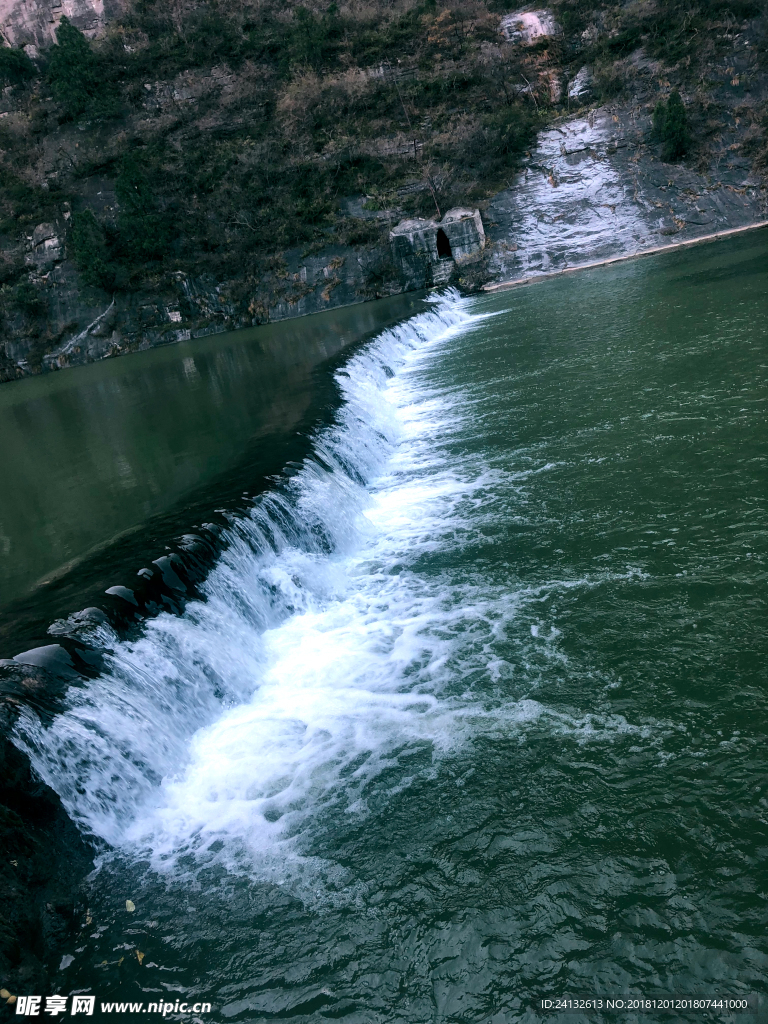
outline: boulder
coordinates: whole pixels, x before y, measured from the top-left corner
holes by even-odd
[[[55,226],[50,223],[43,223],[36,226],[32,234],[28,239],[28,253],[26,259],[27,265],[34,265],[38,270],[43,271],[51,268],[54,264],[62,261],[64,257],[64,244]]]
[[[582,67],[570,83],[568,89],[568,96],[570,100],[582,103],[587,101],[591,95],[592,91],[593,77],[591,71],[586,67]]]

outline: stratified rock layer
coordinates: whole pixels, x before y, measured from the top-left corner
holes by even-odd
[[[55,42],[57,29],[64,15],[78,28],[91,38],[103,32],[106,22],[105,0],[0,0],[0,29],[7,45],[18,47],[32,46],[36,49]]]
[[[751,176],[748,161],[732,152],[715,174],[701,174],[683,165],[662,163],[649,148],[650,116],[643,108],[606,107],[563,122],[541,134],[539,145],[511,187],[493,198],[485,215],[487,234],[495,244],[488,270],[496,280],[515,280],[647,250],[672,243],[760,222],[766,218],[766,195],[759,182]]]

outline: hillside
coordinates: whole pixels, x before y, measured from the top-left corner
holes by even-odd
[[[441,217],[454,206],[486,211],[494,196],[515,189],[519,168],[534,159],[537,134],[549,126],[608,107],[616,124],[630,111],[649,159],[683,168],[707,181],[725,161],[738,164],[758,188],[768,164],[765,5],[759,0],[609,3],[598,0],[558,0],[547,10],[523,15],[497,0],[480,0],[444,5],[433,0],[331,4],[128,1],[120,5],[53,7],[5,2],[1,12],[6,46],[0,49],[0,246],[4,352],[0,374],[6,377],[395,292],[409,285],[392,260],[388,231],[403,217]],[[516,244],[491,234],[485,252],[462,271],[459,282],[475,288],[499,270],[499,246]],[[665,137],[654,108],[673,108],[678,91],[683,96],[677,144]]]

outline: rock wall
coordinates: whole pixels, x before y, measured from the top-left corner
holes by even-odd
[[[413,290],[445,283],[462,263],[481,252],[485,244],[485,232],[480,211],[476,209],[455,208],[448,211],[441,220],[414,218],[400,221],[390,232],[393,264],[403,288]]]
[[[152,293],[136,292],[107,293],[95,287],[84,287],[66,248],[67,211],[57,222],[37,225],[27,238],[26,262],[30,269],[30,277],[46,304],[48,336],[41,368],[33,363],[35,342],[21,333],[21,316],[6,316],[11,328],[5,341],[6,379],[38,369],[59,369],[107,357],[234,329],[300,316],[403,291],[406,285],[393,275],[388,248],[374,246],[355,248],[331,246],[312,256],[296,249],[286,252],[280,265],[269,273],[255,276],[244,266],[242,281],[219,282],[209,277],[194,278],[178,272],[172,284]]]
[[[103,0],[0,0],[0,33],[8,46],[41,48],[56,42],[56,31],[63,15],[68,17],[71,22],[88,36],[93,37],[102,33],[110,15],[110,11]],[[111,0],[106,0],[108,6]]]
[[[537,147],[510,188],[492,198],[486,216],[487,233],[494,244],[488,270],[495,280],[516,280],[641,251],[763,221],[768,217],[768,196],[762,182],[751,173],[749,160],[739,154],[736,124],[730,132],[724,124],[721,158],[703,173],[682,164],[662,164],[649,144],[651,113],[641,106],[613,105],[565,121],[542,133]]]

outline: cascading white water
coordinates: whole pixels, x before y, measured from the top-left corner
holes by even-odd
[[[418,368],[437,345],[474,323],[463,301],[453,292],[435,303],[432,310],[386,332],[352,358],[336,377],[344,398],[335,425],[320,432],[302,469],[256,501],[251,514],[232,523],[228,546],[205,584],[206,601],[191,604],[182,616],[164,614],[148,623],[139,641],[114,642],[108,670],[99,679],[69,691],[66,710],[47,729],[29,712],[20,720],[16,737],[45,781],[58,791],[72,818],[111,845],[149,851],[156,866],[192,851],[202,854],[223,837],[261,853],[301,831],[306,815],[332,801],[359,807],[364,785],[394,764],[404,749],[450,743],[461,730],[463,700],[447,692],[453,648],[484,610],[440,574],[417,574],[408,568],[420,555],[461,543],[462,522],[455,509],[486,483],[479,463],[447,464],[439,453],[457,418],[447,397],[418,385]]]

